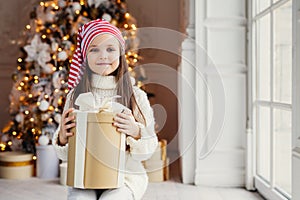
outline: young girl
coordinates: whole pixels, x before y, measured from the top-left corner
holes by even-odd
[[[102,190],[86,189],[81,189],[69,187],[68,192],[68,199],[73,200],[77,199],[84,200],[137,200],[141,199],[148,185],[148,178],[141,161],[148,159],[154,152],[158,144],[157,137],[154,130],[154,121],[153,112],[151,108],[145,92],[134,86],[128,72],[128,68],[124,54],[125,50],[125,42],[120,32],[116,27],[105,21],[101,20],[94,20],[80,27],[78,32],[77,41],[77,47],[73,57],[70,69],[68,83],[70,91],[67,96],[61,122],[54,136],[53,143],[59,158],[64,161],[67,161],[68,144],[68,138],[72,137],[75,133],[68,131],[75,126],[75,117],[68,116],[74,109],[74,103],[79,94],[87,92],[92,92],[95,98],[96,103],[100,103],[100,98],[118,95],[122,96],[117,100],[128,108],[123,113],[118,113],[114,119],[114,126],[116,126],[117,130],[127,135],[126,142],[129,148],[126,152],[125,177],[125,184],[122,188]]]

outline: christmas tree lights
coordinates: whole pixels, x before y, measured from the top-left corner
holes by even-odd
[[[11,120],[3,129],[1,134],[0,151],[15,150],[23,150],[27,152],[35,153],[35,145],[41,135],[47,135],[51,139],[54,132],[57,128],[60,121],[66,95],[68,92],[67,81],[68,71],[71,61],[72,55],[75,49],[77,31],[80,26],[89,21],[94,19],[103,18],[118,27],[123,31],[126,42],[126,57],[129,69],[135,77],[140,86],[145,77],[143,73],[136,74],[133,69],[138,63],[140,59],[137,48],[139,44],[136,31],[137,29],[136,20],[127,12],[125,0],[53,0],[51,1],[42,1],[34,8],[30,14],[30,23],[24,27],[24,39],[25,44],[21,48],[23,55],[17,59],[17,68],[12,77],[14,84],[9,98],[11,103],[9,111],[11,116]]]

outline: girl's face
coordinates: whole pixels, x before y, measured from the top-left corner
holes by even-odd
[[[113,36],[109,34],[101,34],[103,35],[96,36],[89,46],[87,52],[87,61],[90,68],[93,72],[103,76],[107,75],[113,72],[117,69],[119,65],[120,47],[118,40]]]

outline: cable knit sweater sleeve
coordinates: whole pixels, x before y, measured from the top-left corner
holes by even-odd
[[[59,125],[53,136],[52,143],[56,151],[56,153],[59,159],[61,159],[63,161],[67,161],[68,151],[68,144],[67,144],[64,146],[62,146],[58,145],[58,137],[61,125],[59,123]],[[64,107],[64,111],[69,108],[70,102],[70,98],[73,91],[71,90],[68,94],[66,98],[66,101]]]
[[[138,105],[146,121],[146,125],[142,124],[143,123],[138,122],[140,129],[141,138],[139,139],[135,139],[132,137],[127,137],[127,143],[130,147],[130,154],[134,160],[141,161],[146,160],[150,158],[154,152],[158,144],[158,140],[154,129],[155,123],[153,112],[148,99],[146,93],[137,87],[133,87],[135,97]],[[140,119],[142,116],[139,115],[137,110],[136,110],[132,113],[134,114],[136,118]]]

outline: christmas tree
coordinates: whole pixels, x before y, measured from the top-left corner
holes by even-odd
[[[129,68],[139,83],[145,79],[144,72],[136,73],[133,69],[139,61],[140,57],[137,51],[138,44],[136,20],[127,12],[126,4],[124,0],[53,0],[39,3],[30,14],[30,23],[24,28],[24,45],[20,47],[23,55],[17,59],[17,69],[12,76],[14,83],[10,97],[10,110],[11,120],[3,129],[1,134],[0,151],[15,150],[23,150],[27,152],[35,153],[35,145],[41,135],[45,135],[51,140],[53,134],[57,128],[60,121],[66,95],[68,92],[67,81],[68,71],[72,56],[76,42],[76,34],[79,27],[90,20],[102,18],[112,23],[123,31],[126,42],[126,56]]]

